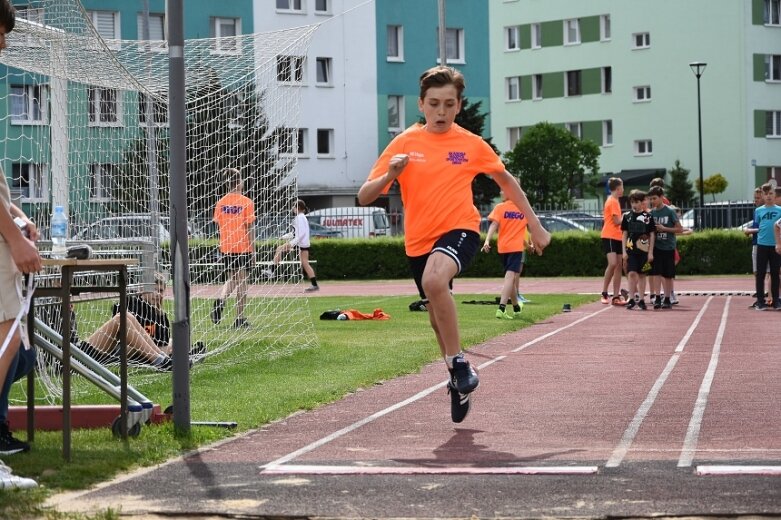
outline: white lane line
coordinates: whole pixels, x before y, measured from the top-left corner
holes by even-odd
[[[698,465],[696,471],[697,476],[706,476],[711,475],[715,476],[726,475],[748,475],[771,476],[781,476],[781,466],[763,465]]]
[[[710,390],[718,363],[721,346],[726,326],[730,302],[733,297],[729,296],[725,304],[716,338],[714,343],[710,362],[702,381],[689,425],[681,454],[678,463],[678,467],[691,467],[697,446],[699,434],[705,409],[707,405]]]
[[[419,466],[369,466],[347,465],[300,465],[291,464],[266,468],[261,472],[265,475],[299,474],[352,475],[375,475],[379,474],[402,475],[438,475],[451,474],[474,475],[563,475],[594,474],[598,473],[598,466],[524,466],[492,467],[468,467],[449,466],[441,467]]]
[[[647,395],[644,401],[638,409],[633,419],[625,431],[621,440],[606,464],[606,467],[616,467],[620,465],[632,444],[644,420],[654,403],[660,391],[679,359],[682,352],[714,297],[710,296],[707,300],[676,348],[673,355]]]
[[[263,471],[269,470],[295,459],[300,456],[316,449],[388,414],[417,401],[446,386],[447,380],[421,391],[414,395],[402,401],[390,406],[326,436],[303,447],[262,466]],[[610,308],[608,307],[588,315],[548,333],[517,348],[511,352],[516,352],[565,330],[575,325],[600,314]],[[488,361],[478,366],[478,371],[508,356],[504,355]]]

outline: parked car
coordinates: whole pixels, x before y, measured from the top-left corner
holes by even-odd
[[[583,226],[588,230],[592,230],[601,231],[603,226],[604,220],[602,216],[592,214],[584,212],[572,211],[565,211],[561,212],[556,212],[554,215],[568,219]]]
[[[309,221],[310,233],[310,238],[343,238],[344,234],[340,231],[332,228],[328,228],[319,224]]]
[[[543,227],[551,233],[561,231],[580,231],[584,232],[588,231],[587,228],[582,225],[567,218],[556,215],[540,215],[538,217]]]
[[[151,240],[155,233],[152,229],[152,220],[150,215],[120,215],[100,219],[73,235],[73,240],[114,240],[118,239],[131,240]],[[170,241],[170,217],[161,217],[159,219],[156,235],[160,242]],[[188,233],[192,234],[192,227],[188,222]]]

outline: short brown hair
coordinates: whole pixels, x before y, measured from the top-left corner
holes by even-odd
[[[646,194],[644,191],[635,189],[630,192],[629,197],[630,202],[641,202],[645,200],[646,198]]]
[[[14,7],[9,0],[0,0],[0,25],[2,25],[7,33],[11,32],[15,26],[15,20],[16,12]]]
[[[608,187],[611,192],[614,191],[622,185],[623,185],[623,180],[617,177],[613,177],[608,180]]]
[[[767,193],[771,193],[769,192],[773,191],[773,186],[769,182],[764,184],[761,187],[762,192],[766,194]]]
[[[664,197],[664,191],[663,187],[656,185],[652,185],[648,191],[648,195],[651,196]]]
[[[452,85],[456,88],[458,99],[461,100],[463,92],[465,88],[465,80],[463,74],[454,68],[445,66],[435,66],[425,71],[420,77],[420,100],[424,99],[427,91],[431,88],[441,87]]]
[[[659,177],[652,179],[649,184],[650,187],[654,187],[658,186],[664,188],[665,184],[664,179],[660,177]],[[650,195],[650,190],[649,193]]]

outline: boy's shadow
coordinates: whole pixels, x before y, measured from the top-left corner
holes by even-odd
[[[434,459],[393,459],[398,462],[429,467],[444,467],[456,465],[463,465],[475,467],[513,466],[522,463],[538,462],[559,455],[581,451],[574,449],[555,452],[543,453],[528,457],[519,457],[512,453],[488,449],[485,445],[476,443],[475,436],[484,432],[480,430],[456,428],[454,435],[443,444],[433,449]]]

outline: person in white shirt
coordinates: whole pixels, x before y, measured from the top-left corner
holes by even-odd
[[[288,241],[278,246],[276,250],[271,268],[263,271],[263,274],[269,277],[275,276],[276,269],[281,261],[282,255],[290,251],[295,248],[298,248],[299,256],[300,261],[305,274],[311,283],[311,286],[305,289],[305,292],[314,292],[319,291],[319,287],[314,270],[309,262],[310,234],[309,222],[306,217],[308,210],[304,200],[297,200],[293,210],[295,214],[294,227],[294,232],[285,234],[281,238]]]

